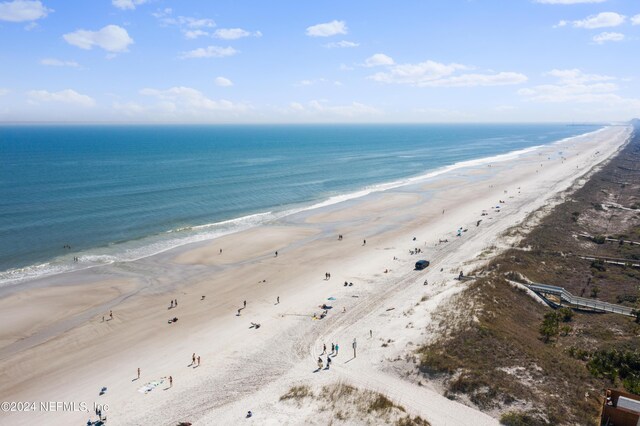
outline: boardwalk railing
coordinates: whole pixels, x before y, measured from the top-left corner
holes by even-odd
[[[551,301],[547,296],[552,295],[556,296],[561,300],[560,306],[562,302],[576,309],[584,309],[593,311],[614,313],[629,316],[634,316],[632,313],[633,309],[625,306],[599,301],[582,297],[575,296],[562,287],[536,283],[530,284],[523,284],[528,288],[540,296],[548,303],[557,306],[558,303]]]
[[[634,261],[627,259],[613,258],[600,256],[588,255],[583,255],[577,254],[576,256],[584,260],[595,261],[600,261],[604,263],[617,265],[622,266],[640,268],[640,263],[634,263]]]
[[[615,243],[620,243],[621,240],[624,244],[631,245],[640,245],[640,242],[628,240],[611,238],[612,237],[605,237],[605,241]],[[581,237],[586,239],[593,240],[595,237],[591,235],[583,233],[578,233],[577,236]]]

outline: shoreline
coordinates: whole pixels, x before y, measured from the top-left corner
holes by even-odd
[[[247,409],[256,409],[256,421],[297,422],[301,418],[277,400],[293,384],[308,381],[318,386],[342,379],[366,388],[382,388],[394,367],[392,361],[414,343],[432,337],[427,328],[434,320],[432,312],[465,285],[453,279],[459,269],[468,269],[478,254],[500,238],[501,233],[524,220],[529,213],[563,191],[618,152],[628,138],[629,129],[608,128],[597,135],[586,136],[577,147],[565,141],[566,161],[556,155],[557,146],[549,146],[491,167],[477,166],[440,178],[458,183],[425,188],[422,182],[333,206],[323,211],[298,213],[277,224],[259,227],[259,237],[245,231],[137,262],[75,274],[74,283],[116,279],[136,295],[114,306],[114,320],[103,323],[98,315],[59,334],[43,328],[44,342],[0,358],[0,394],[4,400],[65,400],[110,403],[109,423],[118,424],[189,421],[199,424],[237,421]],[[393,399],[411,394],[404,402],[408,411],[424,416],[433,424],[445,423],[438,413],[450,412],[447,424],[460,424],[472,418],[480,424],[498,423],[485,414],[441,396],[433,387],[400,382],[395,378],[387,391]],[[360,340],[362,354],[352,361],[336,363],[330,372],[312,375],[312,368],[323,342],[338,341],[347,353],[353,336]],[[9,413],[13,425],[42,420],[52,425],[86,421],[85,413]],[[169,390],[138,394],[133,375],[136,367],[143,367],[143,382],[173,375],[176,384]],[[16,310],[39,314],[35,298],[9,301]],[[329,297],[336,299],[327,318],[316,322],[310,318]],[[76,308],[95,283],[74,288],[74,299],[65,302]],[[423,273],[412,271],[414,261],[423,256],[432,261],[432,267]],[[203,366],[194,370],[184,368],[193,351],[203,355]],[[64,287],[64,279],[57,275],[41,281]],[[412,247],[420,247],[425,253],[417,257],[406,254]],[[239,317],[234,314],[244,299],[250,302]],[[179,299],[179,308],[167,310],[168,300]],[[96,395],[101,386],[109,386],[109,392],[101,398]],[[180,317],[177,324],[166,324],[168,316]],[[335,276],[328,280],[320,279],[327,270]],[[250,321],[263,325],[259,330],[249,328]],[[467,231],[456,237],[456,230],[461,224]],[[346,235],[344,241],[335,241],[339,233]],[[354,282],[354,286],[342,286],[342,281]],[[426,276],[430,286],[421,285]],[[368,329],[374,337],[367,341]]]
[[[560,139],[546,144],[533,146],[491,156],[462,161],[428,170],[418,175],[403,178],[388,182],[384,182],[312,202],[307,205],[295,206],[279,211],[254,212],[243,216],[205,224],[182,227],[143,237],[139,239],[115,244],[110,247],[130,244],[134,241],[147,241],[147,243],[133,249],[134,253],[124,258],[122,249],[116,253],[105,252],[109,248],[102,246],[88,249],[81,252],[72,252],[64,256],[55,257],[45,262],[0,271],[0,298],[4,288],[23,284],[62,274],[66,274],[121,263],[128,263],[159,255],[188,245],[209,242],[222,237],[285,219],[290,216],[318,209],[322,209],[353,200],[361,199],[370,195],[429,181],[453,172],[492,163],[499,163],[511,160],[546,147],[550,147],[574,139],[596,134],[613,126],[609,125],[589,132]],[[214,230],[211,234],[204,233],[181,237],[177,235],[178,240],[168,244],[167,238],[182,233],[197,230],[203,231],[208,229]],[[70,256],[79,257],[82,262],[86,262],[84,266],[68,261]],[[232,227],[229,229],[218,229],[227,225]],[[159,244],[164,247],[151,248]],[[128,247],[124,252],[131,251]]]

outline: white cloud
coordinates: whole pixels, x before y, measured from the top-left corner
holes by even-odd
[[[116,7],[117,8],[124,10],[132,10],[136,8],[136,6],[146,3],[149,0],[112,0],[112,5]]]
[[[217,86],[224,87],[228,87],[233,86],[233,82],[230,79],[220,76],[215,79],[215,83]]]
[[[65,61],[53,58],[44,58],[39,62],[43,65],[49,66],[64,67],[72,67],[76,68],[80,66],[79,65],[78,63],[74,61]]]
[[[56,92],[51,92],[44,90],[34,90],[27,92],[30,103],[37,104],[43,102],[58,102],[87,107],[94,106],[95,104],[95,100],[87,95],[81,94],[71,89],[68,89]]]
[[[596,15],[592,15],[583,20],[572,21],[573,26],[577,28],[593,29],[609,27],[615,27],[620,25],[624,23],[626,19],[626,16],[613,12],[603,12]]]
[[[336,42],[332,42],[325,45],[326,48],[353,48],[357,47],[361,44],[360,43],[343,40],[342,41]]]
[[[173,87],[166,90],[162,90],[147,88],[140,91],[140,95],[153,97],[164,102],[164,109],[174,109],[181,112],[192,113],[207,111],[245,111],[249,109],[248,105],[235,103],[227,100],[213,100],[208,98],[201,92],[195,89],[187,87]]]
[[[165,9],[160,9],[156,10],[156,12],[151,13],[152,16],[159,19],[172,15],[173,11],[171,8],[163,8]]]
[[[46,17],[48,13],[53,12],[54,11],[44,6],[41,1],[21,0],[13,0],[15,1],[4,2],[0,3],[0,21],[18,22],[31,21],[37,20]]]
[[[616,78],[609,76],[605,75],[593,74],[587,74],[578,69],[554,69],[545,74],[545,75],[557,78],[561,82],[565,84],[580,84],[589,82],[606,81],[614,80]]]
[[[632,25],[640,25],[640,14],[639,14],[632,16],[631,21]]]
[[[378,53],[373,55],[366,59],[363,66],[367,67],[371,67],[387,65],[394,65],[394,60],[390,57],[382,53]]]
[[[289,107],[290,111],[304,116],[308,116],[316,118],[353,118],[365,116],[374,116],[382,114],[382,111],[374,107],[357,102],[353,102],[345,105],[329,105],[327,101],[321,100],[312,100],[305,104],[294,102],[290,103]]]
[[[423,86],[438,87],[465,87],[488,86],[513,85],[526,82],[528,79],[526,75],[520,73],[510,72],[500,72],[493,74],[477,74],[471,73],[439,79],[424,83]]]
[[[214,20],[209,18],[200,18],[185,16],[173,16],[173,10],[170,8],[164,8],[152,13],[152,16],[158,19],[161,26],[175,26],[182,32],[187,39],[196,39],[203,36],[211,36],[210,29],[216,27],[216,24]]]
[[[388,83],[401,83],[415,85],[419,86],[427,82],[440,79],[450,75],[458,70],[467,69],[464,65],[454,63],[448,64],[444,64],[429,60],[424,62],[416,64],[403,64],[397,65],[391,68],[390,72],[380,72],[368,77],[376,81]]]
[[[93,46],[97,46],[109,52],[122,52],[127,51],[128,46],[134,42],[125,29],[116,25],[108,25],[97,31],[79,30],[63,35],[66,42],[82,49],[90,50]]]
[[[205,58],[218,57],[216,58],[232,56],[238,53],[238,51],[230,46],[226,47],[214,46],[209,46],[205,48],[200,48],[185,52],[182,53],[181,58]]]
[[[379,72],[368,77],[372,80],[390,84],[406,84],[419,87],[465,87],[511,85],[520,84],[528,80],[524,74],[513,72],[502,72],[486,74],[477,73],[455,74],[459,71],[466,70],[470,67],[455,63],[444,64],[429,60],[418,64],[401,64],[392,66],[388,72]]]
[[[121,112],[128,116],[134,116],[139,115],[145,112],[145,107],[137,103],[133,102],[119,103],[121,102],[114,102],[112,106],[114,110]]]
[[[348,29],[346,25],[345,21],[332,20],[334,21],[326,23],[319,24],[311,26],[306,29],[306,35],[313,37],[325,37],[332,36],[340,34],[347,34]]]
[[[171,8],[166,8],[151,14],[155,17],[158,18],[161,24],[167,26],[175,26],[194,29],[201,28],[212,28],[216,26],[216,24],[214,20],[207,18],[199,18],[182,16],[172,17],[173,11]]]
[[[308,79],[302,80],[294,84],[294,86],[298,87],[305,86],[310,86],[320,84],[332,84],[337,86],[341,86],[343,84],[339,81],[332,81],[325,78],[317,78],[319,79],[310,80]]]
[[[209,34],[208,32],[201,30],[197,29],[195,30],[188,30],[184,31],[184,34],[185,38],[190,39],[196,39],[199,37],[204,36],[208,36]]]
[[[233,40],[245,37],[253,36],[256,37],[261,37],[262,35],[261,31],[252,32],[245,30],[241,28],[230,28],[226,29],[219,29],[214,32],[213,37],[226,40]]]
[[[593,37],[593,41],[598,44],[602,44],[609,41],[620,42],[618,41],[623,41],[625,38],[624,34],[612,32],[603,32]]]
[[[546,74],[558,78],[555,83],[536,86],[519,90],[518,94],[530,101],[545,103],[562,103],[591,104],[612,109],[616,108],[632,114],[640,114],[640,99],[624,98],[616,93],[619,89],[618,85],[608,80],[614,80],[614,77],[586,74],[574,69],[575,70],[555,70]]]
[[[591,3],[602,3],[608,0],[536,0],[537,3],[548,4],[566,4],[564,5],[570,4]]]

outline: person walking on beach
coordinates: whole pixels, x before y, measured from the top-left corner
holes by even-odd
[[[222,254],[223,250],[224,249],[220,248],[219,254]]]
[[[364,239],[363,242],[363,246],[366,245],[366,239]]]
[[[354,338],[352,344],[353,349],[354,353],[354,358],[356,358],[356,353],[357,345],[356,338]]]
[[[111,321],[113,319],[113,315],[112,310],[110,310],[110,314],[109,314]]]
[[[322,359],[319,357],[317,361],[318,369],[319,370],[321,370],[322,369],[324,364],[323,363]]]
[[[339,352],[339,346],[337,343],[335,346],[335,356],[337,356]]]
[[[139,368],[137,368],[137,379],[140,379],[141,371],[141,369]]]
[[[247,303],[245,299],[244,302],[244,308],[246,308]]]
[[[278,295],[277,300],[277,304],[281,303],[280,302],[280,299]]]
[[[326,344],[323,344],[323,350],[322,354],[323,356],[326,352]]]
[[[275,251],[275,257],[278,257],[278,251]]]
[[[370,338],[372,338],[372,331],[370,328]]]
[[[197,356],[197,366],[200,366],[200,356]]]
[[[194,352],[192,355],[192,364],[190,365],[195,365],[196,363],[196,355]]]
[[[172,376],[169,376],[169,387],[171,388],[173,384],[173,381]]]
[[[331,345],[331,353],[333,354],[335,351],[335,345],[333,342]]]
[[[330,357],[328,356],[330,355],[327,355],[326,368],[328,371],[330,368],[331,362],[332,362]]]

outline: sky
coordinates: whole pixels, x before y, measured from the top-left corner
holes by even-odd
[[[0,122],[211,123],[384,123],[475,122],[594,122],[625,121],[640,115],[640,2],[634,0],[380,0],[322,1],[278,0],[40,0],[0,0]]]

